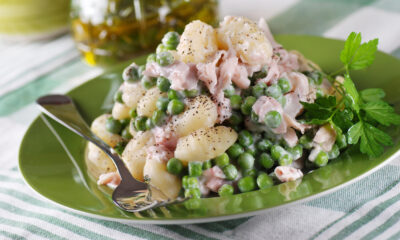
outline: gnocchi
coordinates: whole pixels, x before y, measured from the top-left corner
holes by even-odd
[[[198,161],[203,162],[209,160],[218,156],[224,153],[237,139],[237,133],[232,129],[228,127],[222,126],[216,126],[218,127],[205,128],[199,129],[184,137],[179,138],[175,152],[175,157],[179,159],[184,162],[191,162]]]
[[[147,91],[145,95],[142,97],[138,103],[137,110],[138,115],[141,116],[151,117],[153,113],[157,108],[156,103],[159,97],[164,96],[165,96],[165,93],[163,93],[156,87],[154,87]]]
[[[140,83],[124,83],[122,86],[122,99],[125,104],[130,108],[136,108],[141,98],[145,95],[146,91]]]
[[[91,128],[92,132],[96,135],[107,144],[112,147],[114,147],[118,142],[122,141],[122,137],[117,134],[114,134],[110,132],[106,129],[106,120],[112,115],[108,114],[103,114],[95,119],[92,123]]]
[[[121,120],[126,119],[130,117],[129,113],[130,109],[128,106],[122,103],[116,102],[113,107],[112,111],[112,115],[114,119]]]

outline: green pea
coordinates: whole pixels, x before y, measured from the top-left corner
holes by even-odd
[[[122,76],[124,81],[129,82],[135,82],[139,81],[140,77],[139,76],[138,68],[133,64],[124,69]]]
[[[261,70],[254,73],[253,74],[251,77],[251,80],[254,81],[259,79],[264,78],[267,76],[267,68],[265,65]]]
[[[235,111],[233,111],[231,116],[229,120],[230,125],[235,126],[237,126],[243,122],[243,116],[239,113]]]
[[[286,150],[282,147],[278,145],[273,145],[271,148],[271,155],[274,160],[277,161],[284,155],[287,154]]]
[[[245,152],[240,155],[238,159],[238,163],[241,169],[249,169],[253,168],[255,159],[253,158],[255,157],[250,154]]]
[[[141,79],[143,76],[143,72],[145,71],[146,67],[145,65],[142,65],[137,68],[138,77],[137,81]]]
[[[172,31],[165,34],[161,41],[164,46],[169,50],[175,50],[179,43],[179,38],[180,40],[179,34],[176,32],[175,32]]]
[[[301,145],[297,145],[291,148],[288,148],[287,150],[292,156],[294,160],[296,160],[300,158],[302,156],[303,152],[303,147]]]
[[[145,131],[146,129],[146,125],[147,117],[142,116],[138,116],[135,120],[135,126],[138,131]]]
[[[186,186],[185,188],[188,189],[199,188],[199,183],[197,177],[189,176],[187,176],[186,183],[185,182]]]
[[[175,99],[179,99],[179,95],[178,92],[172,89],[169,90],[167,96],[168,94],[168,99],[171,100]]]
[[[256,112],[252,111],[251,110],[250,118],[252,121],[258,123],[259,118]]]
[[[149,77],[147,76],[143,76],[141,80],[141,83],[143,87],[147,90],[155,86],[156,82],[156,78]]]
[[[223,154],[219,156],[214,159],[216,165],[222,168],[223,167],[229,164],[230,159],[229,158],[228,154],[224,153]]]
[[[191,162],[188,164],[189,176],[197,177],[202,175],[202,163],[198,162]]]
[[[257,98],[263,95],[264,95],[265,90],[267,87],[267,85],[266,84],[262,82],[263,83],[259,83],[252,88],[252,94]]]
[[[286,166],[292,164],[293,160],[293,157],[289,154],[287,153],[283,155],[283,157],[282,155],[278,161],[280,166]]]
[[[257,146],[258,150],[262,151],[266,151],[270,150],[271,146],[272,146],[272,142],[270,140],[266,139],[263,139],[259,141],[256,146]]]
[[[167,109],[168,114],[172,115],[176,115],[182,113],[184,110],[185,106],[183,102],[177,99],[174,99],[169,102]]]
[[[147,58],[146,63],[156,62],[156,57],[157,55],[153,53],[149,54]]]
[[[122,131],[121,135],[124,139],[128,140],[132,138],[133,136],[130,134],[129,127],[127,127]]]
[[[122,91],[117,91],[114,96],[114,102],[123,103],[122,96]]]
[[[210,160],[206,160],[208,161],[203,162],[202,169],[205,170],[206,170],[212,167],[212,161]]]
[[[152,117],[151,119],[153,124],[156,126],[162,126],[164,124],[166,116],[165,112],[161,110],[157,110],[153,112]]]
[[[282,108],[284,108],[286,104],[286,99],[285,95],[281,95],[278,99],[276,99],[280,104]]]
[[[280,87],[276,84],[274,84],[272,85],[266,89],[266,95],[274,98],[277,99],[282,96],[282,91]]]
[[[159,97],[156,103],[156,105],[157,109],[162,111],[166,111],[168,107],[169,99],[165,97]]]
[[[157,86],[161,92],[167,92],[170,88],[171,83],[170,82],[167,78],[161,76],[157,78]]]
[[[183,91],[183,95],[188,98],[192,98],[198,96],[199,92],[197,89],[193,89],[191,90],[185,90]]]
[[[336,144],[338,145],[339,149],[343,149],[347,147],[347,143],[346,136],[343,134],[338,134],[336,138]]]
[[[151,118],[147,118],[146,121],[145,125],[146,123],[146,130],[151,130],[154,126],[154,125]]]
[[[184,202],[184,205],[187,210],[195,210],[200,208],[201,206],[201,201],[200,199],[192,198],[194,199],[190,199]]]
[[[315,85],[321,85],[323,80],[322,74],[318,71],[313,71],[309,73],[308,74],[309,80]]]
[[[233,85],[229,85],[225,90],[224,88],[224,96],[228,98],[229,98],[235,94],[235,89]]]
[[[241,193],[242,192],[248,192],[254,190],[256,187],[256,182],[253,176],[247,176],[242,178],[238,181],[238,187]]]
[[[256,156],[257,154],[257,150],[254,144],[251,145],[246,148],[245,147],[245,152],[251,154],[252,156]]]
[[[137,117],[137,113],[136,108],[132,108],[129,113],[129,114],[131,117],[132,118],[136,118]]]
[[[165,51],[157,54],[156,61],[160,66],[167,66],[171,65],[174,61],[174,57],[170,52],[166,51]]]
[[[329,152],[328,153],[328,157],[330,161],[330,159],[334,159],[336,158],[340,155],[340,151],[338,145],[336,144],[335,143],[332,147],[331,151]]]
[[[184,194],[185,198],[190,198],[197,199],[201,198],[201,193],[199,189],[200,188],[193,188],[189,189],[186,189]]]
[[[121,122],[111,117],[109,117],[106,121],[105,125],[107,130],[108,131],[115,134],[121,133],[120,132],[122,128]]]
[[[239,157],[243,152],[244,154],[244,150],[242,146],[236,143],[234,144],[230,147],[228,148],[227,152],[230,158],[235,159]]]
[[[119,142],[114,146],[113,150],[114,148],[115,152],[117,152],[118,155],[122,155],[123,152],[126,146],[126,142]]]
[[[168,50],[163,44],[159,44],[156,49],[156,54],[158,54],[162,52],[164,52]]]
[[[180,182],[182,182],[182,186],[184,189],[188,189],[189,187],[188,186],[188,182],[189,176],[186,175],[182,177],[182,181]]]
[[[121,124],[121,129],[122,129],[129,125],[130,121],[130,120],[128,117],[127,119],[119,120]]]
[[[234,188],[230,185],[229,184],[225,184],[221,186],[218,191],[219,196],[223,197],[225,196],[229,196],[233,195],[234,191]]]
[[[271,111],[267,113],[264,118],[264,121],[267,126],[271,128],[275,128],[279,127],[282,121],[282,117],[280,113],[277,111]]]
[[[246,130],[241,130],[243,131],[239,132],[238,139],[238,141],[241,145],[245,147],[249,146],[254,143],[253,138],[250,132]]]
[[[327,153],[323,151],[320,151],[316,157],[314,161],[315,164],[320,167],[325,166],[328,162],[329,158]]]
[[[232,109],[240,109],[242,102],[242,98],[238,95],[234,95],[230,96],[230,102]]]
[[[242,171],[242,175],[245,176],[249,176],[256,177],[257,175],[257,170],[253,168],[251,169],[243,169]]]
[[[265,189],[273,186],[273,179],[265,173],[261,173],[257,178],[257,184],[260,189]]]
[[[246,97],[242,105],[241,106],[241,110],[244,115],[250,115],[252,110],[252,107],[256,101],[256,98],[253,96],[250,96]]]
[[[310,150],[312,147],[312,141],[308,136],[304,135],[300,137],[299,142],[303,147],[305,149],[306,149]]]
[[[271,156],[267,153],[262,153],[259,157],[260,164],[266,169],[268,170],[269,169],[273,167],[274,163],[274,161]]]
[[[278,84],[281,89],[283,93],[286,93],[290,91],[291,89],[291,84],[287,78],[281,78],[278,80]]]
[[[238,171],[236,167],[234,165],[230,164],[229,164],[225,166],[224,165],[223,170],[224,174],[227,180],[234,180],[236,179],[238,175]]]
[[[182,172],[183,168],[183,164],[182,163],[179,159],[176,158],[172,158],[168,160],[167,165],[167,171],[172,174],[177,175],[178,175]]]

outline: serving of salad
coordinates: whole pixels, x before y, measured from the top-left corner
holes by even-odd
[[[334,160],[350,145],[357,145],[361,152],[371,157],[377,157],[383,153],[384,147],[392,144],[392,138],[381,129],[388,126],[400,124],[400,115],[396,114],[392,106],[383,100],[385,93],[382,89],[375,88],[358,91],[351,78],[351,71],[366,68],[373,62],[378,42],[377,38],[362,44],[360,34],[351,32],[339,57],[344,67],[333,73],[326,73],[316,64],[307,59],[298,51],[288,51],[275,41],[264,18],[257,23],[243,17],[226,16],[217,29],[198,20],[188,24],[181,35],[172,31],[165,35],[155,52],[148,56],[146,64],[139,66],[134,63],[127,67],[122,74],[124,81],[115,95],[112,113],[101,115],[92,122],[91,129],[121,157],[134,178],[147,182],[162,193],[165,198],[172,199],[182,196],[194,199],[213,196],[224,196],[268,188],[276,184],[300,179],[305,174]],[[115,188],[121,181],[114,165],[107,155],[94,145],[88,143],[86,160],[89,171],[99,184]],[[187,208],[196,208],[196,203],[192,202]]]

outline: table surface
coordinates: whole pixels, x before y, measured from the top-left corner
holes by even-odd
[[[68,211],[42,199],[25,185],[17,169],[18,153],[19,144],[29,124],[39,113],[33,104],[35,98],[48,93],[63,93],[93,77],[101,73],[102,69],[89,67],[82,62],[70,36],[64,35],[50,41],[43,41],[31,43],[0,43],[0,163],[2,167],[0,171],[0,239],[267,239],[360,239],[400,239],[400,158],[366,178],[329,195],[301,204],[277,210],[272,210],[266,215],[215,223],[176,226],[123,224],[115,221],[99,220]],[[320,0],[288,0],[284,1],[262,0],[220,0],[221,16],[230,15],[242,15],[254,19],[263,17],[268,20],[273,33],[307,34],[344,39],[352,31],[362,32],[363,39],[367,40],[378,37],[380,50],[400,57],[400,0]]]

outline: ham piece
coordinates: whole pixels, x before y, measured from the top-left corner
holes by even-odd
[[[200,182],[202,183],[201,191],[205,193],[209,190],[213,191],[214,192],[218,192],[219,188],[224,184],[228,182],[225,180],[225,176],[223,172],[220,167],[216,166],[213,167],[208,169],[203,172],[202,178]]]
[[[156,127],[152,129],[153,135],[154,135],[156,144],[162,146],[171,151],[174,151],[176,147],[178,139],[178,138],[174,132],[167,126],[163,127]]]
[[[105,173],[100,175],[98,180],[97,183],[99,185],[105,185],[109,186],[109,187],[114,189],[120,184],[121,180],[121,178],[118,172],[108,172],[110,173]]]
[[[167,163],[169,159],[173,157],[174,155],[173,151],[169,150],[169,149],[162,145],[157,145],[157,144],[147,148],[147,159],[155,159],[160,162],[165,163]]]
[[[197,89],[197,83],[198,81],[196,73],[197,72],[196,65],[191,63],[186,63],[176,60],[172,65],[162,67],[155,62],[148,63],[145,70],[142,74],[151,77],[157,77],[162,76],[168,78],[171,82],[171,88],[178,91],[187,90]]]
[[[329,124],[328,124],[319,128],[313,140],[313,142],[321,146],[322,150],[323,150],[326,152],[327,152],[331,151],[334,144],[336,140],[336,133],[334,129],[333,130]]]
[[[298,179],[303,177],[303,175],[302,171],[293,167],[289,166],[279,166],[275,168],[274,172],[278,179],[282,182],[294,181]]]

